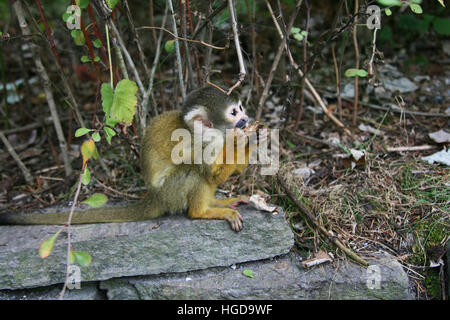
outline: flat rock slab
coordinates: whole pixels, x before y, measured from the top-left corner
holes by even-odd
[[[138,222],[82,225],[72,227],[72,246],[74,250],[88,252],[93,258],[90,266],[81,268],[81,281],[96,281],[127,276],[155,275],[162,273],[172,273],[228,266],[238,263],[266,259],[287,253],[293,245],[293,235],[286,222],[282,211],[276,215],[256,210],[250,206],[240,206],[239,210],[244,218],[244,229],[238,233],[234,232],[224,220],[193,220],[181,215],[170,215],[157,220]],[[52,253],[47,259],[40,259],[37,250],[41,241],[53,235],[60,228],[57,226],[0,226],[0,289],[19,289],[46,286],[65,282],[66,236],[63,231],[58,238]]]
[[[137,277],[107,280],[100,283],[100,288],[106,291],[107,299],[130,299],[134,300],[143,299],[197,299],[201,300],[210,299],[255,299],[270,300],[274,299],[295,300],[307,299],[322,300],[361,299],[380,300],[406,300],[413,299],[413,295],[409,291],[408,278],[400,263],[392,258],[386,257],[370,260],[372,267],[368,269],[347,261],[338,261],[333,265],[329,263],[314,267],[308,270],[303,268],[297,254],[291,253],[283,256],[263,261],[245,263],[234,268],[212,268],[207,270],[155,276]],[[242,273],[246,268],[253,272],[254,278],[249,278]]]

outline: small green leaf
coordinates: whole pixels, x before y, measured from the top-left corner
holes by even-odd
[[[167,40],[165,44],[165,48],[166,52],[171,53],[174,51],[175,47],[174,40]]]
[[[294,38],[299,41],[301,41],[305,38],[304,37],[302,34],[298,33],[295,33],[297,34],[294,34]]]
[[[75,133],[75,137],[80,137],[94,130],[85,128],[80,128],[78,129],[77,129]]]
[[[357,71],[357,76],[360,77],[366,77],[368,74],[368,72],[362,69],[361,69]]]
[[[75,29],[71,31],[71,35],[74,39],[75,44],[78,46],[83,46],[85,44],[85,40],[84,35],[82,31],[77,29]]]
[[[81,203],[84,203],[92,207],[96,207],[95,208],[103,206],[107,201],[108,199],[104,194],[96,193],[93,194],[93,195]]]
[[[388,8],[386,8],[385,11],[386,16],[391,16],[392,15],[392,11]]]
[[[423,12],[422,7],[418,4],[410,4],[410,9],[416,14],[422,14]]]
[[[345,72],[345,77],[353,77],[357,76],[358,70],[359,69],[349,68],[351,69],[347,69]]]
[[[66,22],[67,22],[72,15],[72,13],[70,12],[64,12],[62,16],[63,21]]]
[[[450,34],[450,19],[446,18],[444,18],[436,17],[436,18],[433,22],[433,27],[436,32],[441,35],[445,36],[449,36]]]
[[[99,62],[100,61],[100,57],[99,56],[95,56],[94,59],[95,62]]]
[[[387,7],[394,6],[402,6],[402,1],[398,0],[377,0],[378,3],[382,4],[382,5]]]
[[[99,132],[95,132],[92,136],[92,138],[95,142],[99,142],[101,138]]]
[[[95,146],[95,142],[91,139],[89,139],[82,144],[81,149],[81,151],[84,165],[91,157],[92,157],[96,149]]]
[[[51,254],[55,241],[61,230],[57,231],[52,237],[41,242],[39,249],[39,253],[40,257],[44,259],[45,258],[49,256]]]
[[[108,144],[111,144],[111,141],[112,137],[116,135],[116,132],[112,129],[108,127],[104,127],[105,135],[106,141],[107,139]]]
[[[291,34],[296,34],[300,32],[302,30],[300,28],[296,27],[292,27],[291,30]]]
[[[286,143],[289,148],[295,148],[295,146],[291,141],[287,140],[286,139]]]
[[[247,269],[246,268],[243,272],[244,275],[250,278],[254,278],[254,274],[252,270]]]
[[[84,55],[80,57],[80,59],[82,63],[86,63],[91,61],[91,60],[88,56]]]
[[[71,34],[72,38],[75,38],[73,39],[77,38],[81,33],[82,35],[82,31],[78,29],[75,29],[71,31]]]
[[[87,165],[86,164],[84,171],[82,175],[82,181],[83,185],[88,185],[90,183],[91,177],[90,172]]]
[[[80,266],[85,267],[89,266],[90,265],[92,261],[92,257],[88,254],[82,251],[73,251],[76,261]]]
[[[117,4],[119,0],[106,0],[106,3],[111,10],[113,10]]]
[[[85,9],[89,4],[89,0],[81,0],[79,4],[79,6],[83,9]]]
[[[100,39],[97,39],[93,41],[93,43],[94,47],[99,48],[102,46],[102,43]]]

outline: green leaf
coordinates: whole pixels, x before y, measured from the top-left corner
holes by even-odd
[[[90,170],[89,170],[87,165],[86,164],[84,171],[82,175],[82,182],[84,186],[85,184],[85,186],[89,184],[91,179]]]
[[[351,69],[347,69],[345,72],[345,77],[353,77],[357,76],[358,70],[359,69],[349,68]]]
[[[292,27],[291,30],[291,34],[296,34],[300,32],[301,30],[301,29],[296,27]]]
[[[92,138],[95,142],[99,142],[101,138],[99,132],[95,132],[92,136]]]
[[[254,274],[252,270],[247,269],[246,268],[243,272],[244,275],[250,278],[254,278]]]
[[[295,148],[295,146],[291,141],[287,140],[286,139],[286,143],[289,148]]]
[[[100,57],[99,56],[95,56],[94,59],[95,62],[99,62],[100,61]]]
[[[294,38],[299,41],[301,41],[305,38],[304,37],[302,34],[298,33],[295,33],[297,34],[294,34]]]
[[[165,51],[169,53],[172,53],[174,50],[175,49],[174,40],[168,40],[167,42],[166,40],[165,47]]]
[[[91,60],[88,56],[84,55],[80,57],[80,59],[82,63],[86,63],[91,61]]]
[[[111,10],[113,10],[119,1],[120,0],[106,0],[106,3]]]
[[[392,11],[388,8],[386,8],[385,11],[386,16],[391,16],[392,15]]]
[[[368,74],[368,72],[362,69],[358,70],[356,75],[359,77],[366,77]]]
[[[116,119],[114,118],[110,118],[106,120],[105,124],[113,128],[114,128],[117,123],[118,123],[120,122]]]
[[[93,195],[81,203],[83,203],[89,205],[89,206],[97,208],[102,206],[107,202],[108,198],[103,194],[98,193],[94,193]]]
[[[72,15],[72,13],[70,12],[64,12],[62,16],[63,21],[66,22],[67,22]]]
[[[446,18],[436,18],[433,22],[433,27],[436,32],[441,35],[446,36],[450,35],[450,19]]]
[[[377,0],[378,3],[384,6],[390,7],[391,6],[402,6],[402,1],[398,0]]]
[[[422,14],[423,12],[422,7],[420,5],[416,4],[410,4],[410,9],[416,14]]]
[[[81,33],[82,35],[82,31],[77,29],[75,29],[71,31],[71,35],[73,39],[74,37],[74,39],[78,37],[80,34]]]
[[[99,48],[102,46],[102,43],[100,39],[97,39],[93,41],[93,43],[94,47]]]
[[[78,128],[80,129],[77,129],[75,133],[75,137],[80,137],[94,130],[92,129],[82,128]]]
[[[85,267],[89,266],[90,265],[92,261],[92,257],[88,254],[82,251],[73,251],[76,261],[80,266]]]
[[[111,105],[112,107],[114,94],[113,89],[109,83],[103,83],[101,87],[102,107],[107,119],[110,117]]]
[[[107,139],[108,144],[111,144],[111,141],[112,137],[116,135],[116,132],[112,129],[108,127],[104,127],[105,135],[106,141]]]
[[[81,0],[79,6],[83,9],[85,9],[89,4],[89,0]]]
[[[85,40],[84,35],[82,31],[77,29],[75,29],[71,31],[71,35],[74,39],[75,44],[78,46],[83,46],[85,44]]]
[[[91,139],[89,139],[82,144],[81,149],[82,156],[83,160],[83,163],[86,163],[93,155],[96,150],[95,146],[95,142]]]
[[[57,231],[52,237],[41,242],[39,249],[39,256],[44,259],[45,258],[49,256],[51,254],[55,241],[61,230]]]
[[[130,125],[133,120],[134,115],[136,111],[137,99],[136,95],[138,90],[137,86],[135,82],[128,79],[122,79],[117,85],[115,89],[112,107],[111,108],[111,116],[119,121]]]

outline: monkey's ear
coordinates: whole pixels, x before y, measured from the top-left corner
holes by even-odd
[[[203,124],[202,125],[209,128],[213,128],[213,125],[211,121],[209,121],[207,114],[204,107],[202,106],[196,106],[184,116],[184,120],[189,127],[193,128],[194,127],[194,123],[195,121],[199,121]]]

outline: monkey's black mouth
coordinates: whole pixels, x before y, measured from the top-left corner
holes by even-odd
[[[240,120],[236,123],[235,127],[238,128],[242,129],[245,128],[248,122],[249,121],[245,120],[242,119]]]

